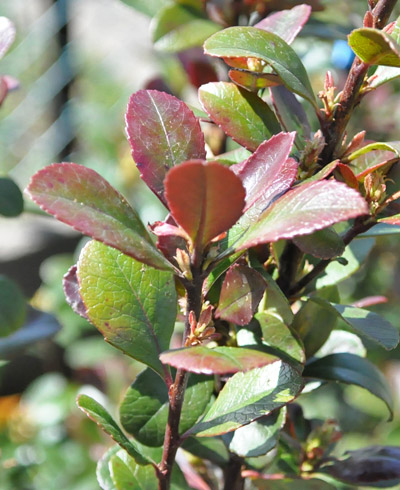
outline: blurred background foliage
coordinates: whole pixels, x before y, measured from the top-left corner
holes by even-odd
[[[158,22],[125,4],[138,5],[138,0],[99,0],[2,0],[0,15],[10,18],[16,26],[16,41],[1,62],[1,71],[19,79],[19,88],[8,95],[0,111],[0,176],[10,176],[22,189],[35,171],[52,162],[65,160],[83,164],[96,170],[126,195],[140,213],[145,223],[165,217],[159,201],[141,184],[124,135],[124,112],[130,93],[145,87],[167,89],[195,106],[199,71],[191,70],[187,60],[201,58],[197,50],[177,54],[156,52],[151,45]],[[90,490],[98,488],[95,476],[95,464],[111,443],[76,407],[75,398],[80,391],[99,398],[112,411],[140,368],[104,342],[100,334],[83,319],[75,315],[65,302],[61,283],[63,275],[74,262],[85,240],[39,212],[31,203],[25,202],[25,213],[15,218],[0,218],[0,272],[16,283],[31,306],[55,317],[53,334],[24,346],[4,347],[4,338],[0,340],[0,433],[0,488],[5,490],[46,489]],[[387,423],[385,405],[361,388],[326,385],[298,400],[308,417],[337,419],[344,433],[337,452],[373,444],[400,445],[400,353],[373,349],[368,353],[389,378],[397,404],[397,412],[393,422]],[[316,92],[322,89],[326,70],[330,69],[340,90],[352,57],[344,41],[348,32],[361,24],[367,1],[320,0],[309,3],[316,7],[311,20],[293,46],[302,57]],[[339,285],[342,302],[349,304],[365,296],[384,295],[389,302],[372,307],[398,327],[400,316],[400,280],[399,243],[397,237],[379,237],[360,270]],[[400,84],[398,80],[368,95],[355,115],[349,135],[366,128],[368,138],[384,141],[398,140],[400,132]],[[221,66],[203,67],[203,77],[226,76]],[[258,3],[270,9],[288,7],[300,2],[277,2],[265,0]],[[393,182],[400,182],[399,170],[393,169]],[[219,8],[229,5],[228,1],[212,2]],[[212,146],[212,133],[207,129],[208,143]]]

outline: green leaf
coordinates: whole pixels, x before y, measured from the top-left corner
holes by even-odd
[[[195,434],[199,436],[213,436],[229,432],[260,418],[285,405],[294,399],[303,387],[302,379],[298,371],[287,364],[280,361],[264,367],[251,370],[244,373],[240,372],[232,376],[227,382],[219,394],[216,400],[204,417],[190,430],[190,434]]]
[[[331,228],[327,228],[311,233],[311,234],[294,237],[293,241],[298,248],[305,253],[309,254],[322,259],[331,259],[342,255],[345,249],[345,245],[341,237]]]
[[[109,466],[110,460],[120,449],[120,445],[114,445],[106,451],[106,452],[100,459],[97,464],[96,472],[97,480],[102,490],[117,490],[115,485],[111,477]]]
[[[135,359],[144,363],[163,375],[164,369],[158,357],[160,353],[168,348],[176,317],[177,301],[173,275],[167,272],[155,270],[99,242],[91,241],[82,250],[78,264],[77,274],[80,286],[80,293],[84,302],[89,320],[98,328],[108,342]]]
[[[395,67],[378,66],[375,72],[374,72],[372,80],[369,83],[369,87],[376,88],[385,83],[400,77],[400,69]],[[400,41],[400,16],[396,21],[395,25],[390,35],[391,35],[398,44]]]
[[[149,465],[141,466],[137,465],[133,459],[124,451],[120,451],[111,457],[109,463],[111,478],[114,483],[116,490],[125,490],[129,489],[136,490],[155,490],[158,486],[158,479],[157,479],[154,466]]]
[[[392,142],[376,142],[366,145],[350,154],[346,159],[350,162],[369,152],[378,150],[385,151],[390,151],[396,154],[396,156],[400,156],[400,141],[394,141]]]
[[[72,163],[62,163],[48,166],[36,173],[32,178],[26,192],[41,208],[61,221],[73,227],[79,231],[149,265],[164,270],[172,270],[172,266],[156,248],[137,214],[119,192],[115,190],[112,186],[95,171],[83,166]]]
[[[169,0],[120,0],[124,3],[138,11],[150,17],[155,16],[163,7],[169,3]]]
[[[182,447],[183,449],[200,458],[206,459],[219,466],[223,467],[227,465],[229,461],[229,453],[225,445],[221,439],[216,437],[212,438],[204,438],[190,437],[184,440]]]
[[[374,65],[382,65],[387,66],[400,67],[400,47],[394,39],[388,34],[381,30],[370,28],[360,28],[351,32],[348,38],[348,43],[358,57],[367,64]]]
[[[221,29],[221,26],[209,20],[205,17],[203,12],[184,4],[177,3],[168,5],[161,9],[153,19],[152,28],[152,36],[155,48],[163,52],[174,53],[197,46],[201,46],[204,41],[213,34]]]
[[[389,410],[391,419],[393,415],[393,411],[392,406],[393,404],[391,392],[386,380],[380,372],[372,363],[367,360],[355,355],[346,353],[340,353],[338,354],[332,354],[328,356],[309,363],[304,370],[303,376],[311,378],[321,379],[329,381],[337,381],[349,384],[357,385],[365,389],[385,402]]]
[[[0,275],[0,338],[9,336],[21,327],[24,323],[26,316],[26,301],[22,292],[17,283],[9,279],[5,275]]]
[[[88,415],[99,427],[113,438],[122,448],[126,450],[128,454],[132,456],[139,465],[146,465],[151,462],[139,452],[133,441],[128,440],[106,409],[100,405],[97,401],[86,395],[80,395],[77,400],[77,403],[80,409]]]
[[[168,409],[169,403],[168,390],[164,382],[150,368],[140,373],[128,390],[120,407],[120,418],[122,426],[140,442],[152,447],[160,446],[163,444],[168,415]],[[193,426],[206,408],[213,392],[214,382],[212,378],[191,373],[185,393],[179,429],[181,434]]]
[[[0,215],[8,217],[13,217],[17,216],[23,212],[24,203],[22,194],[19,188],[15,182],[9,178],[3,177],[0,180]]]
[[[205,374],[218,374],[220,375],[242,371],[246,371],[278,361],[278,357],[253,349],[223,346],[218,346],[214,348],[210,348],[202,346],[193,347],[171,350],[161,354],[160,358],[163,363],[191,372]]]
[[[290,357],[300,364],[304,364],[305,358],[304,348],[301,342],[287,325],[273,314],[264,311],[256,314],[255,319],[259,322],[262,333],[263,340],[263,344],[267,345],[272,348],[277,350]]]
[[[281,410],[260,418],[256,421],[239,428],[235,431],[222,436],[228,445],[230,451],[241,457],[257,457],[265,454],[274,448],[278,441],[280,432],[286,420],[286,409],[284,406]]]
[[[215,314],[216,318],[221,318],[239,325],[245,325],[250,322],[260,302],[266,288],[266,284],[262,276],[255,270],[245,265],[234,264],[227,272],[222,287],[219,304]]]
[[[362,234],[361,234],[356,238],[367,238],[365,237],[371,238],[383,236],[387,236],[398,235],[400,232],[400,228],[398,225],[390,224],[380,220],[380,222]]]
[[[331,333],[329,337],[322,347],[315,353],[315,357],[319,358],[338,353],[350,353],[362,357],[366,357],[367,351],[358,335],[342,330],[335,329]]]
[[[230,79],[236,84],[252,92],[256,92],[261,89],[272,86],[279,85],[282,83],[280,79],[277,75],[269,73],[263,73],[244,70],[230,70],[228,74]]]
[[[291,91],[303,97],[308,100],[316,107],[315,97],[305,69],[299,58],[293,49],[283,40],[275,34],[252,27],[230,27],[213,35],[205,42],[204,47],[206,54],[217,57],[238,58],[256,58],[264,61],[271,66],[280,77],[287,88]]]
[[[281,480],[274,480],[273,485],[273,490],[334,490],[338,487],[333,486],[326,482],[322,480],[318,479],[303,479],[298,478],[292,479],[286,478]],[[271,490],[271,481],[267,479],[257,479],[257,478],[253,480],[253,484],[256,485],[257,490]]]
[[[213,82],[202,86],[199,90],[199,99],[204,109],[209,115],[212,120],[223,129],[225,133],[232,137],[237,142],[251,151],[255,151],[261,143],[280,131],[281,129],[274,113],[264,101],[256,95],[231,83],[223,82]]]

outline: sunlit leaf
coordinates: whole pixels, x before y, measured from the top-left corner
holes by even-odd
[[[199,90],[199,98],[203,107],[213,121],[217,124],[230,136],[241,145],[252,151],[256,150],[261,143],[280,131],[280,126],[273,112],[265,102],[256,95],[231,83],[223,82],[213,82],[202,86]]]
[[[15,217],[22,213],[24,205],[23,198],[22,194],[19,188],[15,182],[9,178],[4,177],[0,177],[0,215],[8,217]]]
[[[86,308],[84,304],[81,296],[79,292],[79,285],[77,275],[77,266],[73,265],[63,277],[63,288],[67,303],[69,304],[75,313],[86,319],[88,319]]]
[[[77,272],[81,296],[85,306],[89,320],[98,328],[108,342],[132,357],[150,366],[162,375],[164,371],[158,357],[160,353],[168,348],[176,317],[176,292],[172,273],[156,270],[138,262],[123,254],[96,241],[91,241],[83,249],[79,259]]]
[[[360,28],[351,32],[348,38],[348,43],[358,57],[363,61],[371,65],[382,65],[387,66],[400,67],[400,47],[394,39],[388,34],[381,30],[370,28]]]
[[[165,204],[163,181],[169,169],[189,159],[205,159],[204,137],[198,121],[190,109],[181,101],[172,95],[152,90],[141,90],[132,95],[129,102],[126,115],[126,128],[133,158],[140,172],[142,179],[159,198]]]
[[[156,248],[137,214],[123,197],[104,179],[96,172],[83,166],[72,163],[62,163],[48,166],[35,174],[26,190],[29,196],[43,209],[61,221],[68,224],[83,233],[121,251],[126,254],[140,261],[157,268],[168,270],[173,268]]]
[[[109,462],[109,466],[111,478],[115,486],[116,490],[124,490],[128,489],[137,490],[151,490],[157,488],[158,484],[158,480],[156,476],[155,469],[152,465],[139,466],[125,451],[119,451],[114,455],[112,455]]]
[[[116,444],[107,450],[105,454],[100,458],[97,464],[96,472],[97,480],[102,490],[117,490],[113,481],[110,474],[109,465],[111,457],[115,455],[120,450],[120,446]]]
[[[204,47],[206,53],[212,56],[234,58],[246,58],[248,57],[260,59],[269,64],[280,77],[287,88],[310,101],[316,107],[315,97],[305,69],[298,56],[292,48],[282,39],[278,35],[252,27],[230,27],[213,35],[205,42]]]
[[[206,162],[197,160],[186,162],[170,170],[165,181],[166,197],[171,213],[175,220],[187,233],[196,247],[202,247],[208,244],[212,239],[228,229],[236,222],[241,215],[244,206],[245,192],[240,179],[228,168],[215,162]]]

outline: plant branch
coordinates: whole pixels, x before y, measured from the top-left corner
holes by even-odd
[[[241,474],[241,471],[243,463],[243,459],[231,453],[229,462],[224,472],[224,478],[225,482],[224,485],[224,490],[243,490],[244,486],[244,479]]]
[[[321,164],[325,166],[335,159],[337,149],[341,142],[346,128],[350,118],[355,108],[359,103],[362,96],[361,89],[367,73],[369,66],[356,57],[353,62],[343,90],[340,97],[339,104],[336,109],[332,120],[327,124],[322,124],[322,129],[325,137],[326,145],[321,155]],[[374,28],[381,29],[385,26],[397,1],[398,0],[379,0],[371,12],[372,20],[372,24]]]
[[[281,257],[280,261],[279,270],[279,277],[277,283],[285,295],[290,291],[292,283],[295,279],[298,269],[304,254],[301,251],[293,242],[289,241],[286,245]]]

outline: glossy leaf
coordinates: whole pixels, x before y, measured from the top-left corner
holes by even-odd
[[[236,373],[242,371],[246,371],[273,363],[280,359],[275,356],[271,355],[258,350],[234,347],[220,346],[213,348],[209,348],[202,346],[192,347],[172,350],[162,353],[160,358],[163,363],[191,372],[205,374],[217,374],[221,375],[231,373]]]
[[[258,221],[250,227],[243,237],[239,239],[235,246],[237,250],[248,248],[258,244],[276,241],[283,238],[291,238],[297,235],[303,235],[326,227],[334,223],[349,219],[361,215],[368,214],[368,206],[359,193],[343,184],[335,181],[319,181],[305,184],[295,188],[284,195],[265,211],[261,215]]]
[[[26,316],[26,301],[22,292],[17,283],[3,275],[0,275],[0,338],[9,336],[21,327],[24,323]]]
[[[1,177],[0,180],[0,215],[7,217],[15,217],[22,213],[24,205],[23,198],[22,194],[19,188],[15,182],[9,178]]]
[[[288,356],[303,365],[305,361],[305,353],[302,343],[294,332],[281,320],[273,314],[266,311],[263,312],[260,312],[255,315],[256,320],[259,322],[262,333],[263,343],[271,347],[284,355]]]
[[[263,142],[249,158],[243,163],[233,166],[232,169],[240,178],[246,191],[246,205],[244,211],[246,211],[254,205],[258,200],[262,200],[261,205],[267,206],[270,201],[278,194],[288,189],[294,180],[297,174],[297,165],[288,165],[287,160],[292,149],[295,133],[280,133],[273,136],[267,141]]]
[[[83,249],[79,259],[77,272],[81,295],[90,321],[98,328],[108,342],[135,359],[145,363],[162,375],[163,369],[158,357],[162,351],[168,348],[176,317],[176,295],[173,277],[170,273],[156,270],[138,262],[123,254],[96,241],[91,241]]]
[[[270,90],[274,108],[279,121],[284,130],[289,132],[294,131],[296,132],[295,144],[298,149],[304,149],[306,139],[311,140],[311,128],[306,114],[302,106],[295,96],[284,86],[271,87]]]
[[[385,402],[389,410],[391,418],[393,413],[392,408],[393,402],[391,392],[386,380],[380,372],[372,363],[365,359],[355,355],[346,353],[332,354],[328,356],[309,363],[304,370],[303,376],[330,381],[337,381],[362,387]]]
[[[272,32],[280,37],[289,44],[292,43],[309,18],[312,10],[310,6],[305,4],[304,4],[293,7],[292,9],[279,11],[268,16],[253,26],[257,28]]]
[[[205,159],[204,137],[198,121],[190,109],[181,101],[172,95],[152,90],[142,90],[132,94],[127,108],[126,119],[126,129],[132,152],[132,156],[140,172],[142,178],[149,187],[160,199],[165,204],[163,181],[169,169],[189,159]]]
[[[210,36],[221,29],[219,25],[209,20],[205,17],[203,12],[182,3],[177,3],[173,4],[168,4],[155,15],[152,24],[152,36],[155,48],[163,52],[174,53],[197,46],[201,46],[204,41]]]
[[[113,438],[121,447],[127,451],[129,455],[133,457],[138,464],[142,465],[149,464],[150,461],[141,454],[135,446],[134,442],[128,440],[106,409],[96,401],[87,395],[80,395],[77,400],[77,403],[80,409],[94,421],[99,427]]]
[[[237,58],[249,57],[259,59],[269,64],[280,77],[287,88],[291,91],[307,99],[316,107],[315,98],[305,69],[299,58],[293,49],[283,40],[278,35],[252,27],[230,27],[213,35],[205,42],[204,47],[206,53],[212,56],[220,57]]]
[[[298,236],[293,239],[296,246],[305,253],[309,254],[322,259],[331,259],[342,255],[345,249],[345,245],[341,237],[331,228],[326,228],[312,233],[312,234]]]
[[[9,48],[13,42],[15,37],[15,33],[16,33],[14,25],[8,18],[4,17],[0,17],[0,59],[2,58]]]
[[[155,447],[163,444],[168,415],[168,409],[169,403],[168,390],[164,382],[149,368],[139,374],[128,390],[120,407],[120,418],[122,426],[140,442],[148,446]],[[211,397],[214,387],[214,380],[209,377],[191,374],[188,383],[184,398],[179,428],[181,434],[192,427],[205,410]]]
[[[218,307],[215,313],[216,318],[221,318],[224,320],[232,322],[238,325],[245,325],[250,322],[260,302],[266,287],[266,283],[260,274],[253,269],[245,265],[241,265],[235,264],[227,272],[223,283]]]
[[[222,389],[213,405],[200,422],[193,427],[190,432],[202,436],[212,436],[229,432],[260,418],[285,405],[294,399],[302,388],[302,379],[297,370],[280,361],[264,367],[251,370],[244,373],[240,372],[231,377]]]
[[[173,218],[187,233],[196,247],[204,247],[214,238],[231,227],[241,216],[245,198],[245,191],[239,178],[228,168],[215,162],[209,163],[197,160],[187,162],[170,170],[165,181],[166,196]]]
[[[363,61],[371,65],[382,65],[387,66],[400,67],[400,47],[394,39],[388,34],[380,30],[371,28],[360,28],[351,32],[348,38],[348,43],[358,57]]]
[[[124,451],[119,451],[114,455],[112,455],[109,461],[109,467],[111,478],[115,486],[116,490],[124,490],[128,489],[137,490],[152,490],[158,487],[158,479],[157,479],[154,467],[150,465],[141,466],[137,465],[133,459]]]
[[[86,308],[84,304],[81,296],[79,292],[79,285],[77,275],[77,266],[73,265],[63,277],[63,288],[66,299],[67,302],[74,312],[81,316],[83,318],[88,319]]]
[[[322,472],[327,473],[337,479],[350,485],[382,487],[394,487],[400,483],[400,448],[393,446],[373,446],[357,450],[346,452],[343,459],[336,459],[322,467]]]
[[[230,451],[241,457],[257,457],[267,453],[275,447],[278,441],[280,432],[286,420],[286,407],[269,415],[262,417],[256,421],[239,428],[235,431],[222,436],[228,445]]]
[[[29,196],[44,210],[77,230],[121,251],[126,254],[140,261],[157,268],[171,270],[172,266],[155,247],[137,214],[123,197],[104,179],[96,172],[83,166],[72,163],[62,163],[48,166],[35,174],[26,190]]]
[[[255,151],[261,143],[280,131],[280,126],[273,112],[265,102],[256,95],[231,83],[223,82],[214,82],[202,86],[199,90],[199,99],[204,109],[209,115],[212,120],[223,129],[225,133],[232,137],[237,142],[251,151]]]

